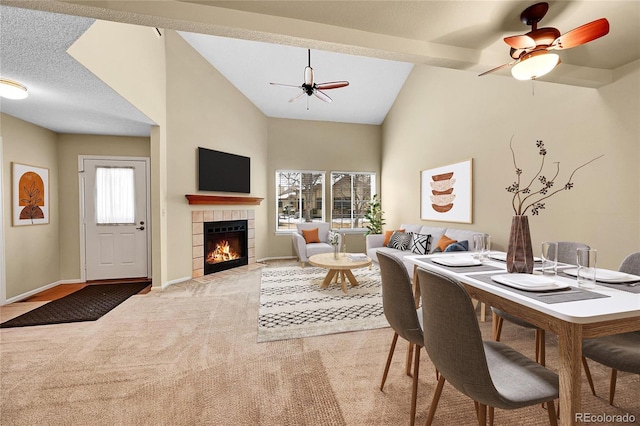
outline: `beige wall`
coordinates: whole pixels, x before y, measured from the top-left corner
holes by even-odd
[[[59,195],[60,203],[59,207],[60,227],[60,280],[77,280],[81,278],[80,265],[80,234],[78,167],[78,155],[150,157],[150,143],[149,138],[139,137],[104,136],[68,134],[59,134],[57,140],[57,144],[60,190]]]
[[[295,255],[289,234],[275,234],[276,208],[275,201],[275,171],[281,169],[308,170],[326,171],[325,182],[326,193],[324,199],[330,201],[330,171],[375,172],[380,180],[380,166],[381,130],[380,126],[270,118],[269,123],[269,143],[267,180],[269,197],[268,202],[268,257],[286,257]],[[347,248],[350,252],[364,251],[364,234],[351,234],[346,236]],[[325,204],[325,218],[330,219],[330,206]]]
[[[5,114],[0,114],[0,130],[3,141],[3,184],[2,193],[4,210],[5,234],[6,299],[43,287],[57,281],[59,276],[60,253],[59,238],[60,233],[59,202],[58,155],[56,145],[56,134],[52,132]],[[12,188],[11,162],[31,165],[49,169],[49,224],[26,226],[12,226]]]
[[[478,77],[471,73],[416,65],[383,125],[382,172],[381,200],[389,228],[404,223],[428,223],[420,219],[420,171],[473,158],[473,224],[434,222],[429,224],[485,231],[492,235],[495,248],[505,250],[513,211],[510,206],[511,195],[504,190],[516,179],[508,143],[512,135],[519,167],[523,168],[523,176],[531,176],[538,168],[540,159],[534,141],[544,140],[548,153],[546,163],[560,162],[561,173],[556,186],[564,185],[575,167],[601,154],[606,155],[575,174],[573,190],[560,192],[546,201],[546,209],[529,220],[535,251],[543,240],[567,240],[584,242],[599,250],[599,266],[617,269],[624,256],[640,249],[640,177],[638,169],[640,142],[639,115],[640,84],[639,61],[625,68],[622,79],[599,90],[539,82],[523,82],[499,76]]]
[[[267,248],[267,185],[265,180],[267,155],[267,118],[227,80],[174,31],[166,31],[167,53],[167,131],[168,137],[167,156],[169,160],[167,167],[167,209],[168,281],[190,278],[192,273],[191,210],[204,210],[202,205],[189,206],[185,194],[225,194],[200,192],[197,188],[197,146],[251,157],[251,192],[248,196],[266,198],[259,206],[255,206],[256,216],[256,258],[266,257]],[[209,206],[216,209],[237,209],[239,206]]]

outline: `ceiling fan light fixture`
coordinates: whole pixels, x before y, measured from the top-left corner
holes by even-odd
[[[0,78],[0,97],[17,100],[18,99],[25,99],[28,95],[27,88],[23,85],[15,81],[7,79]]]
[[[559,55],[543,50],[535,51],[525,55],[523,59],[512,67],[511,71],[513,77],[519,80],[529,80],[538,78],[544,76],[556,67],[560,61]]]

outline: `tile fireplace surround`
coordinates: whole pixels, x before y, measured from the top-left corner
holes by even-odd
[[[231,220],[247,220],[248,254],[248,263],[250,265],[256,262],[255,255],[255,211],[251,209],[227,210],[204,210],[192,211],[192,263],[193,265],[192,278],[204,277],[204,236],[203,232],[204,228],[204,222],[211,222]]]

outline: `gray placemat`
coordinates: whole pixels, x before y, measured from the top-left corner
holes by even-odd
[[[496,282],[491,279],[492,274],[480,274],[472,276],[475,279],[494,286],[506,289],[515,293],[549,304],[601,298],[606,298],[610,296],[585,290],[577,287],[568,287],[567,289],[541,292],[533,292],[516,289]]]
[[[505,269],[498,267],[494,266],[485,264],[476,266],[449,266],[443,265],[439,263],[433,262],[432,259],[420,259],[427,263],[433,264],[435,266],[441,267],[456,273],[484,272],[497,271],[502,271]]]
[[[636,294],[640,294],[640,283],[638,283],[634,286],[631,286],[626,283],[618,283],[616,284],[597,281],[597,284],[603,286],[614,289],[627,292]],[[558,275],[569,278],[573,279],[577,278],[575,276],[564,273],[562,271],[558,271]]]

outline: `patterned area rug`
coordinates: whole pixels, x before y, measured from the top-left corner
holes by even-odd
[[[348,285],[347,294],[343,294],[339,283],[333,283],[325,289],[320,288],[328,270],[315,267],[293,267],[263,268],[262,273],[257,338],[258,342],[290,339],[353,331],[381,328],[389,326],[383,312],[381,293],[380,271],[376,264],[371,267],[352,270],[359,284],[356,288]]]

